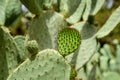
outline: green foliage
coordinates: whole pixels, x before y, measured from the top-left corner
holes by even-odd
[[[73,28],[65,28],[61,30],[58,34],[57,42],[58,44],[58,51],[64,56],[69,54],[70,53],[71,53],[77,49],[81,42],[81,37],[78,31]]]
[[[111,51],[110,50],[110,46],[106,43],[98,52],[99,46],[97,39],[98,39],[102,38],[110,33],[116,26],[120,21],[120,7],[119,7],[115,10],[111,16],[102,27],[101,29],[96,32],[95,26],[94,23],[94,16],[101,8],[105,0],[55,0],[41,0],[17,0],[12,1],[6,0],[1,0],[0,3],[1,14],[0,17],[0,25],[10,25],[12,20],[11,19],[12,15],[17,15],[21,12],[20,7],[21,3],[20,5],[19,1],[26,6],[29,11],[35,15],[35,16],[31,18],[32,20],[29,27],[28,28],[28,34],[27,32],[28,37],[20,36],[16,36],[13,40],[13,38],[10,34],[8,29],[0,26],[0,65],[3,65],[3,67],[0,66],[0,80],[70,80],[81,79],[90,80],[99,79],[104,80],[111,79],[110,76],[114,76],[114,79],[118,80],[120,79],[118,74],[120,70],[119,71],[120,63],[119,58],[120,56],[119,52],[120,50],[120,46],[116,41],[114,44],[116,49],[115,50],[116,56],[113,56]],[[28,52],[30,53],[32,54],[28,54]]]

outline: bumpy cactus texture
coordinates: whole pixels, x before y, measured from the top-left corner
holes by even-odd
[[[57,44],[58,50],[63,56],[64,56],[69,54],[76,50],[80,44],[81,40],[81,37],[78,31],[73,28],[65,28],[61,30],[58,34],[57,42],[58,46]]]
[[[20,61],[24,61],[27,57],[25,51],[25,37],[23,36],[15,36],[14,39],[15,43],[16,42],[19,52]]]
[[[17,58],[18,54],[17,56],[18,52],[18,48],[17,48],[15,43],[12,37],[9,33],[8,29],[4,27],[0,27],[0,80],[6,80],[7,76],[11,73],[13,69],[17,67],[18,63]]]
[[[8,78],[7,80],[69,80],[70,74],[70,67],[66,62],[64,58],[56,51],[51,49],[47,49],[45,50],[44,50],[40,52],[36,55],[35,59],[33,60],[28,59],[24,62],[16,69],[13,72]]]
[[[30,54],[34,55],[38,53],[39,47],[37,42],[35,41],[37,40],[30,40],[32,41],[28,41],[26,47]]]

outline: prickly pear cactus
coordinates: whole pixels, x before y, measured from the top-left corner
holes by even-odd
[[[101,38],[107,35],[112,31],[119,22],[120,20],[120,7],[118,7],[111,17],[108,20],[98,32],[97,33],[94,27],[94,21],[92,20],[93,23],[91,23],[89,18],[97,13],[102,6],[104,2],[104,0],[99,1],[99,0],[92,1],[90,0],[56,0],[57,5],[58,11],[52,9],[52,1],[55,1],[53,0],[20,0],[35,16],[32,21],[28,30],[29,40],[35,40],[38,42],[38,46],[35,41],[31,42],[28,42],[27,47],[28,51],[34,54],[29,58],[28,58],[21,64],[15,69],[13,67],[17,64],[16,60],[16,54],[12,55],[12,61],[13,59],[16,63],[16,64],[12,62],[15,65],[12,65],[12,70],[9,72],[12,72],[7,79],[8,80],[68,80],[72,77],[73,80],[77,75],[78,79],[87,79],[85,73],[82,78],[80,73],[84,73],[83,68],[84,65],[88,62],[95,52],[97,48],[97,42],[96,38]],[[0,55],[1,65],[5,62],[4,61],[8,62],[8,64],[6,63],[7,67],[5,66],[6,67],[0,69],[3,74],[1,75],[0,76],[1,79],[4,80],[4,76],[6,78],[7,73],[6,69],[8,69],[11,62],[11,57],[8,57],[8,54],[13,52],[10,50],[15,50],[16,53],[18,48],[13,45],[11,41],[12,41],[12,38],[8,39],[3,36],[0,36],[0,37],[4,43],[0,43],[0,50],[5,50],[3,51],[5,54]],[[93,67],[90,63],[90,68],[93,68],[92,69],[88,71],[93,74],[86,74],[89,75],[88,80],[92,80],[92,78],[95,78],[96,71],[98,66]],[[105,71],[107,65],[103,66],[108,60],[108,58],[101,57],[100,60],[103,60],[103,63],[99,63],[102,65],[100,69],[104,69]],[[63,28],[69,28],[68,27],[69,25],[70,30],[67,30]],[[71,71],[72,72],[72,76],[69,75]],[[0,30],[4,31],[3,27]],[[69,40],[74,40],[70,43]],[[3,58],[2,59],[2,55],[4,55],[5,57]],[[38,50],[39,48],[40,52],[38,54]],[[72,66],[73,72],[72,70],[70,71],[70,70]],[[73,2],[77,2],[77,4],[75,3],[71,3]],[[10,46],[6,49],[6,46]],[[6,60],[5,58],[7,54],[7,58]],[[5,69],[6,73],[3,73]],[[8,53],[5,52],[7,51],[7,50],[8,49]],[[62,57],[65,56],[65,59]],[[75,6],[74,8],[71,6]],[[67,33],[67,37],[65,37],[66,35]],[[114,60],[110,62],[114,62]],[[60,39],[63,38],[64,36],[64,39]],[[63,44],[66,43],[67,45]],[[55,51],[58,50],[59,52]],[[115,23],[112,22],[114,21]]]
[[[67,55],[71,53],[77,49],[81,42],[81,37],[79,33],[76,29],[72,28],[65,28],[61,30],[58,34],[57,42],[58,46],[57,44],[58,50],[63,56]]]
[[[74,28],[79,31],[79,32],[81,36],[81,43],[76,51],[71,54],[66,56],[67,61],[73,65],[74,66],[75,64],[75,69],[78,70],[81,68],[82,68],[83,65],[88,61],[89,61],[90,57],[93,55],[95,50],[96,50],[96,46],[97,46],[96,40],[94,36],[95,32],[95,30],[93,26],[86,22],[80,22],[72,26],[70,26],[70,28]]]
[[[40,52],[36,55],[35,59],[33,60],[28,59],[24,62],[17,68],[13,71],[13,73],[9,76],[7,80],[69,80],[70,74],[70,67],[66,62],[64,58],[56,51],[51,49],[48,49],[44,50]]]
[[[0,80],[6,80],[7,77],[13,70],[14,69],[18,66],[18,61],[17,60],[19,51],[17,47],[16,48],[17,44],[16,46],[15,42],[12,37],[9,33],[9,30],[8,29],[4,27],[0,27]]]
[[[57,33],[60,32],[58,31],[66,27],[66,22],[64,20],[63,16],[57,13],[58,12],[51,11],[47,11],[42,14],[41,15],[41,16],[34,18],[34,19],[30,26],[29,31],[30,40],[36,40],[38,43],[40,50],[43,50],[48,48],[52,48],[56,49],[57,47],[56,41],[57,37]]]

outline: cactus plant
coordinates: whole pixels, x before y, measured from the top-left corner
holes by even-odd
[[[117,70],[120,69],[112,64],[117,65],[119,64],[118,58],[114,57],[111,53],[109,45],[104,45],[104,47],[100,49],[100,51],[96,52],[98,44],[97,39],[98,39],[102,38],[110,33],[120,21],[120,7],[117,8],[105,24],[96,33],[96,29],[94,24],[94,20],[92,20],[92,19],[96,13],[100,10],[104,2],[104,0],[98,1],[100,0],[44,0],[18,0],[20,1],[27,7],[29,11],[35,15],[35,16],[31,18],[32,20],[29,27],[28,26],[28,31],[27,36],[28,34],[29,38],[25,38],[23,39],[19,37],[13,38],[7,30],[6,28],[0,26],[0,41],[3,43],[0,43],[0,65],[4,65],[4,67],[0,67],[0,71],[2,75],[0,75],[0,80],[55,80],[70,80],[85,79],[91,80],[96,78],[95,74],[101,79],[107,79],[108,77],[106,78],[106,71],[110,70],[112,72],[117,69]],[[2,16],[0,21],[0,25],[4,25],[5,21],[4,21],[6,14],[1,14],[5,16]],[[117,50],[116,52],[118,56],[119,46],[115,44]],[[27,55],[31,57],[26,56],[27,53],[26,48],[30,54]],[[53,6],[55,1],[56,1],[57,6]],[[69,38],[74,41],[70,42],[69,42]],[[115,71],[115,73],[114,74],[118,76]],[[19,59],[23,61],[18,61]],[[0,8],[1,8],[1,4],[0,4]],[[19,39],[21,43],[19,43]],[[94,65],[92,64],[90,63],[94,63]],[[1,3],[5,1],[1,0],[3,1]],[[109,62],[108,64],[106,63]],[[100,76],[97,75],[99,74]],[[102,76],[103,78],[100,77]]]
[[[29,31],[30,40],[36,40],[38,43],[40,50],[43,50],[47,48],[52,48],[57,49],[56,38],[57,40],[57,33],[62,29],[66,27],[66,22],[64,20],[63,16],[53,11],[48,11],[43,13],[42,13],[40,17],[36,17],[32,22],[31,24],[28,33]]]
[[[93,79],[93,75],[94,76],[95,80],[109,80],[110,78],[114,79],[111,77],[109,76],[117,76],[113,78],[116,78],[118,80],[120,79],[119,76],[120,78],[119,74],[120,68],[119,66],[120,64],[116,62],[118,62],[117,56],[114,56],[113,55],[113,54],[110,48],[110,45],[106,44],[104,44],[102,48],[99,48],[92,58],[85,66],[85,70],[83,74],[87,75],[87,76],[89,75],[88,79],[92,79],[91,78]],[[117,40],[115,40],[114,39],[113,44],[117,46],[114,46],[115,52],[115,54],[114,55],[117,55],[117,53],[116,53],[118,49],[119,48],[116,48],[119,44]],[[96,72],[94,69],[95,65],[96,67]],[[79,73],[78,75],[80,75]],[[92,75],[90,74],[94,74]]]
[[[18,54],[19,52],[17,47],[15,46],[17,46],[11,35],[9,34],[9,30],[8,29],[4,27],[0,27],[0,72],[1,76],[0,74],[0,80],[6,80],[7,77],[10,73],[11,75],[12,70],[16,68],[18,65],[18,59],[17,61],[18,57]]]

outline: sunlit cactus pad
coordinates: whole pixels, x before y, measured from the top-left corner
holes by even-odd
[[[57,42],[58,44],[58,51],[64,56],[68,54],[73,52],[73,51],[77,49],[81,41],[81,37],[79,33],[76,29],[70,28],[65,28],[61,30],[58,34]]]

